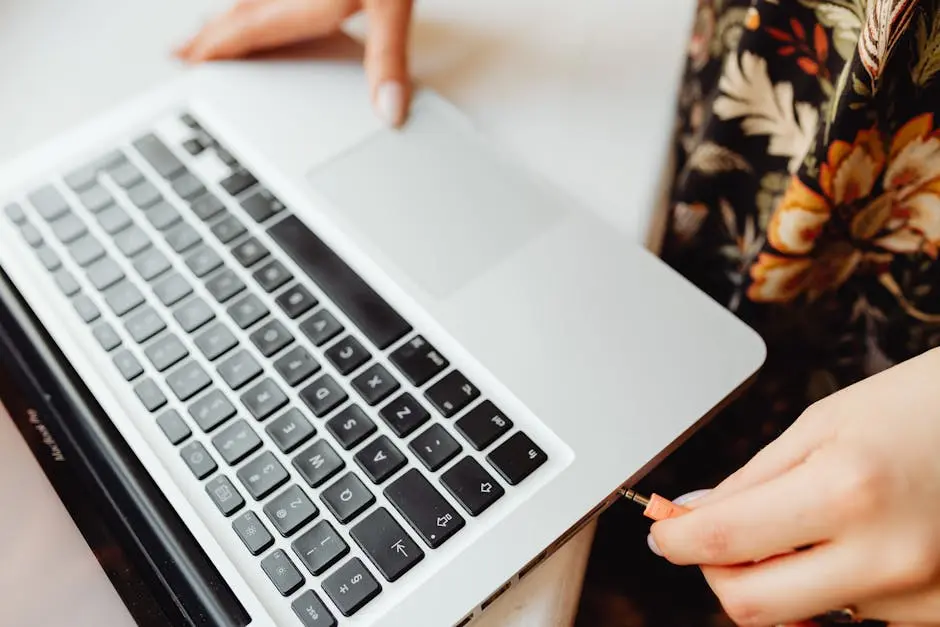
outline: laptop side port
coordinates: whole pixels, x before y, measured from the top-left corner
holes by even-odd
[[[511,587],[512,583],[511,581],[506,583],[502,586],[481,604],[481,610],[485,610],[489,606],[507,590]]]

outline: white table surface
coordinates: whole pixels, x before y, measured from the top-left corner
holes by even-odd
[[[695,0],[419,0],[413,34],[414,72],[418,79],[458,104],[483,132],[516,153],[525,162],[637,241],[644,241],[652,226],[675,108],[675,96]],[[169,51],[228,2],[224,0],[0,0],[0,162],[113,104],[184,69],[169,56]],[[480,627],[559,627],[570,624],[579,593],[591,537],[589,529],[493,606]]]

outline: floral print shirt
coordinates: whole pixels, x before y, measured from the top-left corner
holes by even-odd
[[[669,227],[662,249],[664,260],[760,332],[769,346],[767,365],[751,388],[645,480],[647,489],[673,495],[717,483],[784,430],[812,402],[940,343],[940,0],[699,0],[678,107],[675,171],[669,206]],[[601,518],[578,623],[589,627],[727,625],[696,571],[665,566],[645,550],[645,531],[635,512],[618,505]]]

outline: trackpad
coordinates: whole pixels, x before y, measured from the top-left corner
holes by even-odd
[[[506,164],[472,132],[433,107],[416,106],[408,126],[401,131],[382,130],[362,144],[309,173],[308,182],[331,202],[338,224],[346,224],[432,296],[442,299],[506,258],[561,217],[564,210],[542,187],[529,181],[528,175]]]

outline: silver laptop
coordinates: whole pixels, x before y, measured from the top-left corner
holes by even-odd
[[[71,452],[89,498],[116,512],[110,519],[164,605],[168,623],[255,626],[443,627],[468,624],[652,467],[755,373],[765,356],[759,336],[648,253],[483,140],[460,113],[432,92],[419,91],[409,123],[403,130],[387,130],[372,116],[361,71],[351,63],[286,62],[205,67],[127,103],[0,169],[0,288],[7,359],[40,376],[48,440]]]

